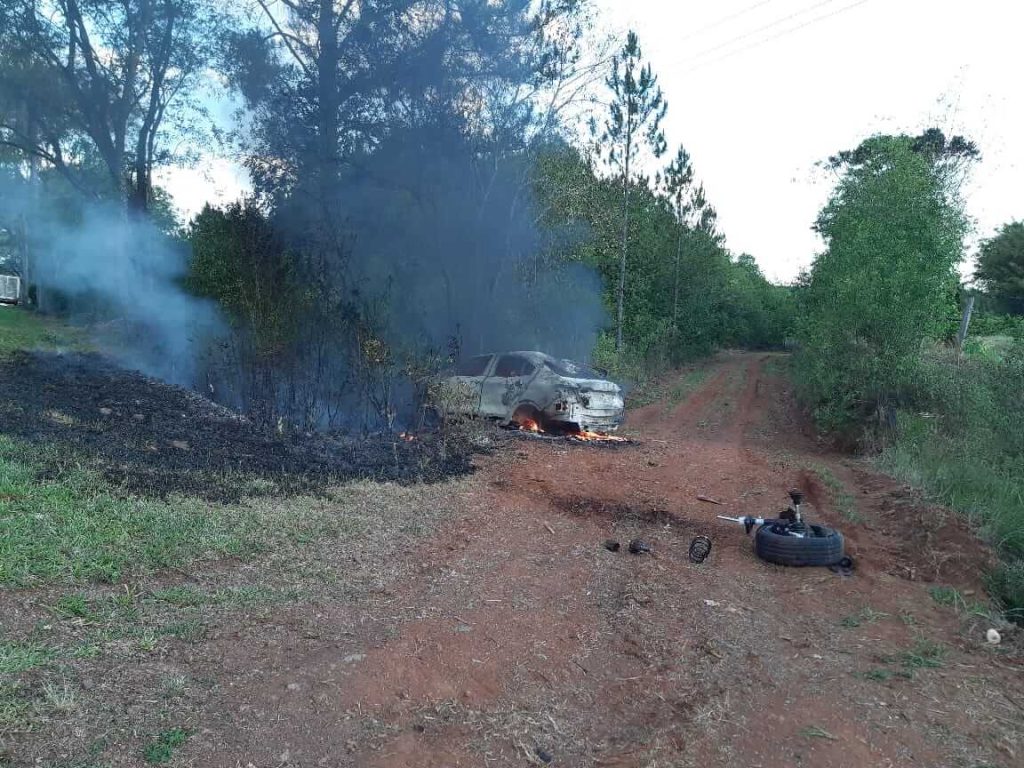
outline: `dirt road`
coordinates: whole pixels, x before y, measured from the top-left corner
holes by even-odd
[[[628,430],[640,443],[615,449],[524,439],[519,449],[488,458],[463,503],[466,512],[408,557],[411,576],[387,587],[370,605],[320,604],[289,624],[317,628],[311,635],[292,631],[280,642],[249,642],[243,634],[218,644],[221,685],[201,728],[180,755],[183,764],[210,766],[542,766],[1012,766],[1024,761],[1024,686],[1020,656],[1011,643],[986,648],[982,619],[933,599],[930,588],[951,585],[970,600],[984,597],[978,579],[988,557],[959,524],[861,463],[828,454],[795,427],[787,386],[771,356],[731,354],[718,357],[699,386],[687,394],[681,375],[677,403],[667,399],[630,414]],[[757,561],[741,528],[717,521],[716,514],[770,514],[783,508],[792,485],[806,489],[812,515],[844,530],[858,568],[849,577],[818,569],[783,569]],[[709,534],[715,544],[708,562],[693,566],[686,558],[689,541],[697,533]],[[649,541],[653,555],[607,552],[604,539]],[[699,502],[700,493],[722,500],[722,507]]]

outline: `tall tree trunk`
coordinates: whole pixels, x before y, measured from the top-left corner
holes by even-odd
[[[677,246],[674,263],[674,278],[673,299],[672,322],[673,329],[677,328],[679,290],[679,266],[681,258],[683,235],[682,225],[680,224],[680,230],[677,239]]]
[[[339,172],[338,147],[339,137],[338,100],[338,69],[340,53],[335,9],[333,0],[319,0],[318,39],[319,50],[316,62],[317,68],[319,113],[318,118],[319,126],[317,167],[316,172],[320,178],[320,193],[322,197],[322,204],[327,205],[329,198],[336,193],[336,182]]]
[[[629,224],[629,187],[631,136],[627,136],[623,178],[623,217],[622,240],[620,262],[617,309],[617,323],[616,352],[621,354],[623,347],[624,301],[624,295],[626,279]]]

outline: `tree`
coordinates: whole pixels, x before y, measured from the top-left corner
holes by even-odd
[[[621,353],[623,346],[623,333],[629,234],[629,197],[634,163],[642,147],[646,146],[655,157],[660,157],[666,150],[666,140],[660,127],[667,110],[667,103],[649,64],[643,64],[641,49],[636,32],[630,31],[623,49],[613,58],[611,72],[606,81],[613,97],[601,136],[608,162],[620,178],[622,197],[621,246],[617,300],[616,350]]]
[[[35,0],[10,0],[0,7],[0,132],[0,144],[17,149],[23,157],[55,168],[81,191],[95,197],[120,197],[136,210],[145,211],[151,201],[153,167],[171,156],[165,145],[167,123],[177,120],[180,131],[193,130],[195,114],[203,112],[196,95],[212,52],[216,18],[212,0],[60,0],[43,4]],[[103,169],[100,175],[89,174],[82,158],[93,153]]]
[[[911,136],[877,136],[867,140],[835,165],[844,172],[834,193],[818,217],[816,228],[826,241],[827,250],[816,259],[805,286],[800,291],[801,314],[799,325],[801,383],[822,424],[827,427],[851,427],[876,412],[892,421],[896,406],[915,378],[923,339],[938,336],[951,313],[955,313],[956,264],[961,258],[965,222],[957,198],[936,155],[919,151]]]
[[[975,273],[975,277],[1004,310],[1011,314],[1024,315],[1024,220],[1005,224],[996,235],[981,244]]]
[[[688,152],[680,145],[675,157],[666,169],[663,179],[666,193],[671,200],[677,221],[678,231],[672,278],[673,289],[672,322],[675,328],[678,318],[679,290],[679,264],[682,252],[687,218],[692,210],[691,191],[690,187],[693,181],[693,171]]]

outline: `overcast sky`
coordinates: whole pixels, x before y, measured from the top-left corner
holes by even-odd
[[[679,142],[688,148],[732,251],[753,254],[770,280],[789,281],[810,264],[821,243],[809,228],[835,180],[814,165],[819,161],[877,132],[917,132],[934,124],[948,133],[963,133],[978,144],[983,154],[966,191],[967,210],[976,223],[976,237],[988,237],[1006,221],[1024,218],[1024,48],[1024,3],[1006,0],[764,0],[597,0],[603,25],[623,37],[628,27],[635,29],[670,104],[666,127],[671,153]],[[245,191],[245,174],[225,160],[164,174],[162,179],[186,214],[195,213],[205,200],[234,200]]]
[[[597,0],[612,31],[634,28],[669,101],[666,129],[671,147],[681,142],[690,152],[732,250],[752,253],[770,279],[789,281],[809,263],[822,245],[809,228],[835,181],[814,164],[876,132],[917,132],[931,125],[970,137],[983,152],[966,192],[967,212],[976,222],[977,236],[988,237],[1005,221],[1024,218],[1024,55],[1024,3],[1005,0],[760,0],[629,0]]]

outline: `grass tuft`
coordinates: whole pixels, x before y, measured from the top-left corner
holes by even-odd
[[[143,756],[147,763],[156,765],[169,762],[173,756],[174,750],[186,742],[189,736],[188,732],[180,728],[175,728],[163,732],[154,740],[143,749]]]

